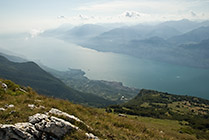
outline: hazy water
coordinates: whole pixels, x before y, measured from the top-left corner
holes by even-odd
[[[72,68],[81,69],[86,72],[86,76],[91,79],[105,80],[114,81],[119,81],[124,83],[124,85],[140,88],[153,89],[172,93],[192,95],[209,99],[209,70],[203,69],[193,68],[175,65],[140,59],[125,55],[110,53],[99,52],[89,49],[84,48],[73,44],[66,43],[62,41],[48,38],[35,38],[31,39],[5,39],[0,41],[0,48],[6,49],[21,55],[25,56],[29,59],[35,60],[55,69],[62,70],[67,70],[67,68]]]

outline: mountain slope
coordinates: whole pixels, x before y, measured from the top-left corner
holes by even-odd
[[[108,100],[113,101],[120,103],[130,99],[137,95],[137,94],[139,91],[140,90],[135,88],[131,88],[124,86],[121,82],[117,82],[111,81],[113,82],[101,80],[91,80],[84,76],[85,74],[86,73],[81,70],[74,69],[70,69],[67,71],[59,71],[45,67],[43,65],[43,69],[44,69],[53,75],[61,80],[67,85],[72,88],[77,90],[81,92],[85,92],[89,93],[94,94]]]
[[[65,32],[64,31],[61,38],[67,41],[74,42],[82,42],[89,39],[90,38],[94,37],[108,30],[108,29],[104,27],[99,25],[89,24],[84,24],[86,25],[77,26],[73,28],[72,29]]]
[[[188,96],[176,95],[166,93],[150,90],[142,89],[138,95],[133,99],[121,105],[110,106],[110,110],[113,109],[115,113],[116,112],[129,114],[134,115],[144,116],[157,118],[164,119],[169,119],[181,121],[185,121],[187,125],[196,130],[192,132],[195,133],[199,137],[203,137],[207,139],[209,138],[209,132],[207,131],[209,128],[209,100],[207,100],[195,97]],[[181,131],[191,131],[191,129],[189,128]]]
[[[202,25],[201,23],[197,23],[189,20],[187,19],[183,19],[181,20],[173,21],[169,21],[161,23],[160,25],[163,26],[167,26],[172,27],[178,30],[178,31],[182,31],[184,33],[188,32],[192,30],[201,26]]]
[[[15,62],[27,62],[27,60],[23,58],[16,56],[13,55],[9,55],[5,53],[0,52],[0,56],[3,56],[9,60]]]
[[[177,140],[181,139],[188,140],[196,140],[195,135],[191,134],[179,133],[179,130],[188,126],[180,125],[178,121],[158,119],[154,119],[145,117],[130,116],[122,117],[117,114],[108,113],[103,109],[99,109],[81,106],[82,105],[73,104],[68,101],[59,99],[51,98],[44,96],[38,94],[34,92],[29,88],[22,87],[13,83],[13,82],[6,80],[0,79],[0,82],[8,84],[8,88],[5,92],[0,85],[0,132],[2,132],[2,124],[13,124],[23,122],[27,122],[29,116],[33,116],[38,113],[43,114],[49,113],[51,110],[51,108],[55,108],[65,112],[64,116],[60,116],[56,115],[55,117],[59,117],[79,127],[79,131],[75,131],[66,134],[68,135],[59,140],[89,140],[85,133],[92,133],[97,136],[102,140],[113,140],[139,140],[143,139],[150,140],[158,140],[162,139],[171,140]],[[83,121],[79,123],[73,119],[69,120],[65,115],[70,114],[78,118]],[[58,129],[56,126],[61,124],[59,123],[52,125],[51,127],[55,127],[56,129],[47,131],[54,132]],[[61,134],[46,133],[52,135],[53,137]],[[42,123],[43,128],[50,127],[49,125],[43,125]],[[26,90],[20,92],[20,88]],[[37,121],[45,119],[43,118],[37,119]],[[48,123],[50,119],[43,121]],[[25,127],[20,129],[23,131],[26,129]],[[84,123],[90,127],[85,127]],[[19,130],[16,134],[21,134]],[[0,137],[5,134],[0,133]],[[6,133],[11,133],[11,131],[7,131]],[[5,126],[9,127],[12,125],[7,125]],[[53,115],[51,118],[55,119]],[[27,131],[30,133],[32,131]],[[21,124],[18,125],[21,126]]]
[[[173,37],[167,40],[170,42],[174,44],[181,44],[190,43],[199,42],[201,41],[209,38],[209,26],[205,27],[201,27],[193,30],[182,35]]]
[[[12,62],[1,56],[0,57],[0,77],[12,80],[21,85],[26,86],[30,86],[35,89],[39,93],[51,96],[58,97],[63,99],[67,99],[74,102],[78,103],[82,103],[90,105],[99,106],[103,106],[108,104],[112,104],[114,102],[108,101],[95,95],[79,92],[66,86],[65,84],[58,79],[53,76],[42,69],[36,64],[33,62],[18,63]]]

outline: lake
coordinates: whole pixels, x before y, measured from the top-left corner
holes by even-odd
[[[100,52],[82,47],[80,46],[52,38],[45,38],[38,37],[34,38],[12,38],[0,40],[0,48],[8,50],[13,52],[18,55],[25,56],[27,59],[39,62],[45,65],[58,70],[66,70],[69,68],[81,69],[86,72],[86,76],[91,79],[99,80],[118,81],[123,82],[124,85],[132,87],[141,88],[152,89],[176,94],[189,95],[196,96],[209,99],[209,70],[207,69],[194,68],[170,64],[147,60],[137,58],[125,55],[105,52]]]

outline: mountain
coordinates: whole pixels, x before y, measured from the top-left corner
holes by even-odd
[[[100,139],[129,140],[137,140],[144,139],[149,140],[158,139],[177,140],[181,139],[188,140],[197,140],[195,133],[189,133],[189,131],[182,131],[188,129],[186,122],[174,121],[175,120],[156,119],[148,117],[144,117],[112,113],[108,113],[103,109],[93,108],[71,103],[69,101],[60,99],[47,97],[36,93],[30,88],[20,86],[9,80],[4,80],[0,78],[0,84],[4,83],[8,85],[8,89],[3,89],[0,85],[0,139],[7,140],[15,139],[22,140],[26,139],[43,140],[49,139],[58,140],[70,140],[74,139],[79,140],[87,140],[92,139],[96,140]],[[201,140],[207,139],[200,135]],[[195,131],[191,127],[191,132]]]
[[[9,60],[15,62],[27,62],[27,60],[17,56],[11,55],[10,55],[3,53],[0,52],[0,56],[3,56]]]
[[[177,30],[182,32],[183,33],[189,32],[193,30],[202,26],[209,26],[209,25],[208,21],[201,22],[197,22],[191,21],[187,19],[181,19],[183,20],[171,21],[167,21],[160,24],[160,26],[166,26],[174,28]]]
[[[153,59],[161,61],[166,61],[168,57],[170,57],[170,54],[172,54],[173,49],[171,44],[162,38],[156,36],[147,39],[141,40],[132,40],[127,43],[128,44],[122,45],[121,46],[122,50],[118,49],[119,54],[120,53],[123,53],[140,58]],[[166,57],[166,60],[165,59]]]
[[[203,40],[197,43],[185,44],[180,45],[179,47],[181,47],[187,49],[192,49],[202,51],[207,53],[207,52],[209,48],[209,38],[204,40]]]
[[[144,38],[140,38],[143,39],[145,39],[156,36],[161,38],[165,39],[175,36],[182,34],[182,32],[181,31],[174,28],[174,27],[162,24],[152,25],[147,25],[139,24],[137,25],[131,27],[131,28],[138,31],[139,32],[143,34],[144,34]],[[140,39],[139,37],[138,39]]]
[[[53,37],[60,38],[63,34],[64,33],[72,29],[74,26],[70,24],[64,24],[58,27],[53,29],[49,29],[40,34],[42,36],[49,36]]]
[[[45,67],[43,67],[44,69],[53,75],[61,80],[67,85],[70,87],[79,91],[82,92],[90,93],[96,95],[105,99],[119,103],[121,103],[131,99],[132,98],[138,94],[139,89],[134,88],[130,88],[125,86],[120,82],[109,81],[99,80],[91,80],[86,77],[84,72],[82,70],[74,69],[70,69],[67,71],[59,71]]]
[[[0,56],[0,77],[12,80],[21,85],[25,86],[29,86],[33,88],[38,92],[45,95],[52,96],[64,99],[67,99],[74,102],[79,103],[95,106],[102,106],[110,104],[114,103],[97,96],[92,94],[79,92],[67,86],[61,81],[57,78],[56,78],[42,69],[36,64],[33,62],[18,63],[12,62],[8,60],[4,57]]]
[[[95,37],[91,38],[90,39],[85,41],[80,44],[81,45],[88,48],[94,49],[100,51],[114,52],[118,52],[118,50],[122,50],[124,49],[120,47],[123,45],[128,43],[127,42],[131,40],[142,39],[146,38],[145,34],[147,31],[148,33],[147,28],[143,28],[144,26],[139,29],[133,28],[128,26],[124,26],[126,27],[116,28],[111,30],[103,33]],[[148,29],[149,31],[149,28]]]
[[[139,24],[140,25],[131,26],[127,26],[119,28],[113,29],[107,32],[105,32],[85,42],[84,44],[83,44],[85,48],[86,46],[92,48],[99,50],[112,49],[114,50],[115,48],[127,43],[128,42],[132,40],[142,40],[150,38],[157,36],[157,37],[165,39],[181,34],[181,32],[180,32],[175,29],[171,27],[165,26],[160,26],[156,25],[156,26],[145,25]],[[113,45],[114,47],[114,48],[112,47]]]
[[[194,43],[199,42],[206,39],[209,39],[209,26],[205,27],[201,27],[193,30],[182,35],[173,37],[167,40],[170,42],[176,45],[177,43],[177,45],[182,44]]]
[[[208,51],[202,48],[207,48],[207,44],[202,44],[202,40],[207,40],[209,35],[209,21],[200,22],[196,22],[185,19],[177,21],[169,21],[165,22],[155,25],[147,25],[141,24],[129,26],[124,26],[116,28],[109,30],[104,29],[106,25],[102,26],[96,25],[83,25],[72,29],[62,34],[62,39],[66,41],[72,42],[82,46],[83,47],[90,48],[98,51],[119,53],[132,56],[139,58],[148,59],[156,61],[166,62],[167,63],[199,68],[209,68],[207,55],[206,52]],[[197,46],[199,50],[195,49],[188,49],[188,47],[181,47],[189,45]],[[197,45],[201,45],[203,47],[198,47]]]
[[[157,118],[164,119],[169,119],[181,121],[185,123],[186,121],[187,126],[190,126],[185,130],[181,130],[184,131],[190,131],[191,133],[191,128],[195,129],[196,130],[192,132],[197,134],[197,136],[201,136],[205,138],[209,138],[209,134],[207,130],[209,129],[209,100],[199,98],[195,97],[178,95],[171,94],[150,90],[142,89],[138,95],[134,98],[126,103],[119,105],[110,106],[109,110],[112,111],[119,113],[127,113],[125,114],[144,116]]]
[[[76,42],[81,42],[85,40],[89,40],[88,39],[96,36],[108,30],[109,29],[102,26],[93,24],[83,24],[85,25],[77,26],[65,32],[63,32],[62,39],[67,40],[65,41]]]
[[[155,50],[156,48],[156,51],[161,49],[162,48],[167,49],[171,48],[172,45],[168,42],[162,38],[155,36],[156,37],[147,38],[149,39],[139,40],[133,40],[129,41],[127,45],[128,49],[135,49],[133,48],[137,49],[134,51],[138,50],[139,54],[141,50],[142,53],[144,49],[151,50],[154,52],[155,52]],[[152,50],[153,48],[154,50]]]

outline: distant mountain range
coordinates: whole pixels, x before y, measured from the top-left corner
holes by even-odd
[[[15,81],[17,83],[23,86],[29,86],[33,88],[38,92],[45,95],[56,97],[64,99],[67,99],[76,103],[87,104],[87,105],[98,106],[105,106],[109,104],[113,104],[114,102],[107,100],[93,94],[80,92],[73,89],[65,85],[62,81],[48,73],[41,68],[36,64],[33,62],[28,62],[18,63],[9,61],[9,60],[2,56],[0,56],[0,77],[3,78]]]
[[[204,45],[201,42],[209,39],[209,21],[199,22],[195,22],[184,19],[179,21],[169,21],[155,25],[148,25],[140,24],[132,26],[125,26],[111,29],[104,26],[91,24],[78,26],[70,29],[64,32],[60,33],[58,38],[69,42],[73,42],[82,46],[100,51],[109,52],[121,53],[130,55],[135,57],[161,61],[174,64],[178,64],[188,66],[205,68],[209,68],[209,56],[202,54],[206,51],[207,45],[204,47],[198,47],[199,51],[198,52],[181,46],[187,45],[191,45],[198,44]],[[46,32],[41,35],[49,36]],[[204,55],[204,58],[200,57]]]
[[[206,39],[209,39],[209,26],[202,26],[204,27],[200,27],[191,31],[178,36],[175,36],[167,40],[167,41],[177,45],[181,44],[196,43]]]

